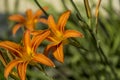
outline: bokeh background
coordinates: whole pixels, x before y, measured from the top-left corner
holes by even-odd
[[[71,15],[67,23],[66,28],[67,29],[72,29],[77,30],[83,33],[85,37],[84,38],[80,38],[70,39],[71,41],[75,40],[76,41],[75,45],[81,45],[79,46],[74,46],[70,44],[64,45],[65,62],[62,64],[53,59],[54,63],[55,61],[56,67],[54,68],[50,68],[46,67],[46,70],[47,74],[55,80],[120,80],[120,0],[102,0],[101,5],[99,9],[99,14],[98,25],[97,34],[95,34],[97,41],[95,42],[92,37],[89,31],[85,26],[84,24],[81,24],[81,22],[77,16],[77,12],[71,1],[72,0],[38,0],[39,4],[43,7],[47,5],[49,9],[46,12],[53,15],[56,21],[61,14],[62,13],[67,10],[71,10]],[[17,32],[16,37],[12,37],[12,29],[15,24],[15,22],[9,21],[8,18],[10,15],[17,14],[25,15],[25,11],[28,9],[32,9],[33,11],[34,12],[40,8],[37,5],[34,0],[0,0],[0,40],[9,40],[14,41],[19,43],[22,37],[23,33],[22,29],[21,29]],[[29,66],[27,70],[27,80],[52,80],[48,77],[46,77],[44,73],[36,68],[31,66]],[[78,9],[86,23],[90,24],[89,23],[89,20],[86,14],[84,3],[84,0],[73,0]],[[98,2],[98,0],[89,0],[92,14],[92,24],[91,29],[94,30],[95,26],[95,9]],[[0,61],[0,80],[4,80],[3,71],[4,73],[4,67],[2,63]],[[49,26],[39,23],[38,22],[36,29],[44,29],[48,27]],[[103,56],[101,57],[97,49],[96,50],[96,45],[98,46],[100,45],[105,57]],[[44,41],[38,50],[42,52],[43,51],[46,44]],[[105,62],[106,58],[109,63],[109,64]],[[9,80],[13,80],[13,79],[9,77]]]

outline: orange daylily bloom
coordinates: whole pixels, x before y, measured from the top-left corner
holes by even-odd
[[[25,80],[26,72],[27,65],[30,63],[39,63],[49,66],[54,67],[54,63],[47,57],[44,55],[40,53],[36,53],[36,50],[40,43],[48,36],[50,32],[46,31],[43,35],[42,33],[41,36],[37,36],[37,34],[34,38],[33,36],[31,40],[30,36],[31,38],[30,33],[30,32],[28,29],[24,34],[23,40],[23,44],[22,46],[13,42],[9,41],[4,41],[0,42],[0,47],[4,48],[12,52],[11,55],[12,53],[15,57],[15,59],[8,64],[5,69],[4,74],[5,78],[7,78],[12,69],[16,66],[17,66],[18,76],[19,74],[20,80]]]
[[[77,31],[73,30],[65,30],[65,26],[68,19],[70,15],[70,11],[67,11],[63,13],[59,18],[59,19],[57,23],[56,24],[53,17],[51,14],[48,18],[48,25],[51,31],[51,33],[49,37],[48,36],[48,40],[52,42],[52,43],[47,46],[44,52],[44,53],[47,57],[48,55],[49,50],[51,50],[52,48],[53,52],[53,55],[58,61],[63,63],[64,61],[63,46],[64,43],[65,45],[67,38],[74,37],[78,37],[82,38],[83,36],[83,34]]]
[[[38,18],[43,14],[42,10],[39,10],[34,13],[36,14],[33,14],[31,9],[28,9],[26,12],[26,18],[25,18],[21,15],[17,14],[13,15],[10,16],[9,19],[10,20],[18,22],[18,24],[16,24],[13,28],[12,33],[13,31],[13,35],[15,35],[18,29],[23,26],[27,29],[31,31],[33,31],[35,27],[35,25],[37,22],[41,22],[47,24],[47,20],[43,18]],[[45,10],[47,10],[47,7],[44,7]]]

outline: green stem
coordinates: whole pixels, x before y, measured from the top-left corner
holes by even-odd
[[[88,65],[88,66],[92,71],[93,74],[95,74],[96,80],[99,80],[99,75],[96,75],[96,70],[97,72],[96,68],[98,68],[94,66],[93,68],[93,63],[88,59],[86,55],[81,52],[81,50],[79,50],[80,54],[81,54],[85,61]]]
[[[40,66],[37,64],[35,64],[35,67],[39,69],[40,71],[44,72],[45,75],[51,79],[49,80],[55,80],[47,74],[45,70],[44,66],[40,65]]]
[[[74,0],[70,0],[73,6],[77,12],[77,14],[79,17],[81,21],[85,21],[84,20],[81,15],[81,14],[78,9],[74,2],[72,1]]]
[[[96,35],[98,31],[97,32],[98,28],[98,17],[96,17],[96,22],[95,31]]]
[[[65,9],[68,9],[66,5],[65,4],[65,0],[61,0],[61,2],[62,2]]]
[[[86,8],[87,17],[90,18],[92,17],[91,11],[88,0],[84,0],[85,10]]]
[[[115,80],[118,80],[118,78],[117,74],[114,69],[112,65],[108,64],[110,63],[107,58],[102,49],[100,45],[98,45],[97,41],[98,41],[95,36],[93,32],[93,30],[90,30],[92,29],[88,26],[92,26],[91,19],[89,19],[89,25],[84,21],[83,21],[89,32],[92,37],[93,41],[94,39],[96,49],[98,53],[98,56],[99,54],[101,61],[102,59],[102,62],[104,62],[108,65],[112,72],[115,78]],[[77,19],[82,20],[80,18]],[[77,10],[77,9],[76,8],[76,10]],[[103,59],[104,59],[105,60],[103,60]]]
[[[89,52],[89,50],[88,50],[82,46],[80,44],[76,39],[72,38],[70,39],[73,39],[68,42],[71,44],[71,45],[83,50],[87,52]],[[73,41],[72,42],[72,40],[73,40]]]
[[[38,7],[42,10],[44,14],[48,17],[48,13],[44,10],[38,2],[37,0],[34,0]]]
[[[90,33],[92,37],[95,42],[97,51],[98,51],[98,52],[100,56],[101,54],[104,59],[106,64],[108,65],[112,72],[115,78],[115,80],[118,80],[118,78],[117,74],[114,69],[112,65],[109,64],[112,62],[108,61],[107,57],[104,53],[100,45],[100,43],[98,46],[97,41],[98,41],[95,36],[92,32],[92,31],[89,30]]]
[[[99,47],[99,49],[103,56],[105,60],[105,61],[113,73],[115,77],[115,80],[119,80],[116,72],[115,71],[113,66],[112,66],[110,61],[108,61],[108,60],[101,47]]]
[[[4,55],[3,55],[1,51],[0,52],[0,60],[4,66],[5,68],[7,66],[7,62]]]
[[[19,77],[12,73],[10,73],[10,76],[15,80],[20,80]]]
[[[97,35],[98,23],[99,12],[99,8],[102,0],[99,0],[97,5],[96,8],[95,12],[96,20],[96,24],[95,31]]]

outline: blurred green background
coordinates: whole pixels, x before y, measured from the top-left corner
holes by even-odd
[[[84,0],[73,0],[74,4],[73,5],[72,0],[38,0],[39,4],[43,7],[44,6],[48,6],[49,9],[45,12],[54,15],[56,22],[60,14],[69,9],[72,12],[66,26],[66,29],[72,29],[77,30],[83,33],[85,37],[84,38],[80,38],[70,39],[70,40],[73,45],[69,44],[65,45],[64,48],[65,62],[62,64],[53,59],[54,63],[55,61],[56,67],[54,68],[48,68],[47,66],[46,70],[47,74],[55,80],[120,80],[120,0],[102,0],[99,12],[98,24],[97,33],[94,34],[95,26],[96,28],[95,15],[95,10],[98,0],[89,0],[92,14],[92,18],[91,24],[93,25],[89,25],[90,19],[87,17],[84,4]],[[18,14],[25,15],[25,11],[28,9],[32,9],[33,11],[34,12],[39,9],[39,8],[36,3],[32,0],[0,0],[0,40],[12,40],[10,41],[20,42],[23,32],[21,28],[17,33],[15,38],[12,35],[12,27],[13,27],[15,23],[11,21],[8,20],[8,16],[15,14]],[[30,80],[52,80],[48,77],[46,77],[44,73],[40,71],[36,68],[31,66],[29,66],[27,70],[27,79]],[[2,63],[0,61],[0,80],[4,80],[3,71],[4,73],[4,67]],[[45,25],[40,23],[38,24],[37,25],[37,29],[42,29],[47,28],[47,25]],[[42,43],[42,44],[39,49],[43,50],[46,45],[46,43]],[[84,21],[80,20],[78,15],[80,13]],[[85,23],[88,24],[90,28],[90,30],[86,27]],[[92,30],[94,35],[94,38],[92,34],[90,31]],[[99,53],[99,52],[103,51],[104,55]],[[75,7],[75,4],[79,12],[78,14],[78,12]],[[9,80],[13,80],[10,77]]]

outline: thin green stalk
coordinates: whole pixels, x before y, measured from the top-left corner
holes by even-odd
[[[88,0],[84,0],[85,10],[86,8],[87,17],[90,18],[92,17],[91,11]]]
[[[49,80],[55,80],[47,74],[45,70],[44,66],[40,65],[40,66],[37,64],[35,64],[35,67],[39,69],[40,71],[44,72],[45,75],[51,79]]]
[[[107,63],[107,64],[113,73],[115,78],[115,80],[119,80],[118,77],[118,76],[115,70],[114,71],[114,67],[112,66],[110,61],[108,61],[108,60],[101,47],[99,47],[99,49],[102,54],[104,58]]]
[[[108,60],[101,47],[100,44],[98,46],[98,42],[96,41],[98,41],[95,36],[93,32],[90,27],[91,25],[92,27],[92,23],[90,22],[92,22],[90,17],[89,22],[89,26],[85,21],[86,27],[87,25],[88,30],[92,37],[95,43],[97,51],[102,61],[103,61],[104,58],[106,64],[108,65],[112,72],[115,78],[115,80],[118,80],[118,77],[112,65],[110,65]],[[103,59],[102,60],[102,58],[103,58]]]
[[[4,56],[0,50],[0,60],[4,66],[5,68],[7,65],[7,61],[6,61]]]
[[[17,76],[11,72],[10,75],[14,80],[20,80],[18,76]]]
[[[100,52],[98,48],[99,47],[98,43],[98,39],[97,41],[96,37],[91,29],[88,27],[88,30],[90,34],[91,35],[93,40],[95,43],[95,47],[98,53],[98,54],[100,57],[101,62],[104,63],[105,66],[104,60],[104,57],[103,56]],[[87,24],[87,26],[88,26],[88,25]],[[104,54],[104,53],[103,52],[103,54]]]
[[[89,52],[89,50],[80,45],[80,43],[75,39],[74,38],[71,38],[72,40],[69,40],[69,42],[72,46],[74,46],[87,52]],[[73,41],[72,41],[73,40]]]
[[[48,17],[48,13],[43,9],[37,0],[34,0],[38,7],[42,10],[44,14]]]
[[[96,24],[95,31],[97,35],[98,23],[99,12],[99,8],[102,0],[99,0],[97,5],[96,7],[95,14],[96,20]]]
[[[13,54],[9,54],[11,53],[7,50],[6,49],[6,53],[8,57],[10,60],[11,61],[15,58],[11,55]]]
[[[73,6],[77,12],[77,14],[82,22],[83,20],[84,22],[84,20],[81,15],[81,14],[78,9],[73,0],[70,0]]]
[[[117,74],[114,69],[112,65],[109,64],[112,62],[108,61],[107,57],[103,51],[100,45],[101,44],[98,44],[97,40],[98,41],[95,36],[93,32],[89,27],[87,24],[86,24],[88,28],[88,30],[92,37],[94,41],[96,46],[95,46],[98,53],[103,63],[103,59],[101,58],[104,58],[105,62],[109,67],[111,70],[111,71],[113,74],[115,78],[115,80],[119,80]]]
[[[93,32],[89,26],[93,26],[92,25],[91,18],[89,20],[89,25],[84,21],[85,22],[83,22],[87,29],[91,35],[92,37],[95,41],[96,43],[96,38],[93,33]],[[104,62],[104,60],[101,54],[102,53],[98,53],[98,54],[100,57],[101,62]],[[79,17],[78,18],[80,21]]]
[[[89,18],[88,21],[89,27],[88,25],[89,29],[93,29],[92,22],[92,18]]]
[[[84,22],[87,27],[87,28],[93,39],[94,40],[96,49],[102,61],[104,58],[105,63],[108,65],[111,70],[111,71],[113,74],[115,78],[115,80],[118,80],[118,77],[112,65],[110,65],[108,60],[102,49],[100,45],[98,45],[98,42],[96,41],[98,41],[95,36],[93,32],[93,30],[91,30],[90,26],[92,26],[91,17],[89,20],[89,26],[84,20]],[[72,3],[75,8],[75,9],[79,14],[79,11],[73,1],[71,0]],[[78,19],[81,20],[81,18]],[[81,15],[80,14],[80,16],[81,16]]]
[[[102,55],[104,59],[106,64],[108,65],[111,70],[111,71],[113,74],[115,78],[115,80],[118,80],[118,78],[117,74],[114,69],[112,65],[110,65],[110,61],[108,61],[107,57],[103,51],[100,45],[100,43],[98,46],[97,41],[97,40],[94,34],[90,31],[89,31],[92,37],[95,42],[97,51],[98,51],[98,53]]]
[[[92,33],[92,31],[89,26],[92,26],[91,16],[89,19],[89,25],[84,21],[78,9],[75,4],[72,0],[70,0],[75,9],[79,15],[77,15],[77,17],[81,22],[81,17],[83,22],[83,23],[89,31],[90,32]],[[100,53],[98,53],[102,62],[104,62],[104,61]],[[94,35],[93,38],[95,38]],[[75,46],[75,45],[74,44],[74,46]]]
[[[5,55],[2,54],[2,51],[0,51],[0,59],[2,62],[4,66],[4,70],[6,66],[7,66],[8,62],[5,57],[6,56],[8,55],[3,54]],[[10,77],[16,80],[19,80],[19,77],[14,73],[16,72],[10,72]],[[6,54],[7,54],[7,53],[6,52]],[[9,58],[10,57],[8,57],[8,58]],[[6,80],[7,80],[7,79],[6,78]]]
[[[76,16],[80,21],[79,22],[80,25],[82,25],[86,22],[85,21],[82,16],[78,9],[73,0],[70,0],[72,4],[72,5],[76,11],[77,11]],[[84,32],[86,35],[86,31],[82,28],[81,28]],[[74,21],[76,21],[75,19]],[[77,23],[78,23],[78,22],[77,21]]]
[[[65,0],[61,0],[61,2],[62,2],[65,9],[68,9],[66,5],[65,4]]]
[[[45,75],[47,75],[48,76],[43,67],[43,66],[40,65],[40,66],[37,64],[35,64],[35,67],[39,69],[41,71],[45,73]]]
[[[88,65],[91,70],[92,68],[92,73],[96,75],[95,76],[96,80],[99,80],[99,76],[97,75],[96,74],[96,70],[97,66],[96,68],[93,67],[93,63],[89,60],[85,54],[81,54],[83,53],[79,50],[80,53],[82,57],[83,57],[85,61]]]
[[[98,29],[98,17],[96,17],[96,22],[95,20],[96,23],[95,32],[97,35]]]

